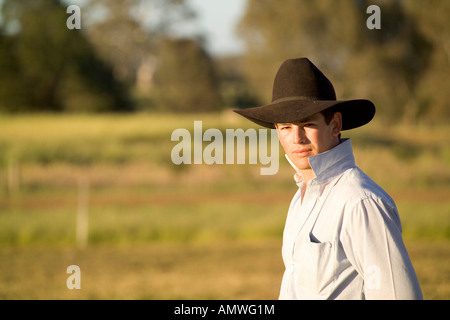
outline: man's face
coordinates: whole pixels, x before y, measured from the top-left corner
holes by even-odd
[[[339,142],[339,136],[342,126],[342,113],[336,112],[328,125],[326,124],[324,116],[319,112],[309,117],[293,123],[279,123],[275,124],[278,134],[280,142],[289,158],[295,165],[298,169],[303,170],[311,169],[308,159],[311,156],[319,154],[329,150],[336,146]]]

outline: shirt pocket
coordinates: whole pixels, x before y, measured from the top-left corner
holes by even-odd
[[[294,269],[295,285],[299,292],[299,296],[308,296],[314,299],[325,299],[331,294],[334,287],[335,275],[335,242],[319,242],[314,238],[309,237],[294,248]]]

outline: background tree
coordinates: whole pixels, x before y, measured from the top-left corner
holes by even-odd
[[[243,57],[239,55],[232,55],[230,56],[215,57],[214,60],[215,68],[218,74],[220,90],[223,103],[225,107],[240,108],[253,107],[261,104],[257,97],[250,92],[248,80],[244,75],[242,71],[244,67]]]
[[[430,53],[428,68],[421,78],[416,81],[418,82],[416,92],[419,98],[419,110],[423,112],[427,119],[448,122],[450,119],[450,108],[448,108],[448,92],[450,92],[449,72],[450,60],[450,25],[447,20],[450,15],[450,1],[429,0],[425,2],[421,1],[408,1],[404,3],[406,9],[413,19],[417,21],[417,27],[420,31],[432,45],[433,49]]]
[[[190,112],[197,111],[206,111],[217,110],[221,105],[221,99],[219,94],[218,81],[213,62],[209,56],[197,41],[188,39],[176,39],[168,38],[162,41],[159,48],[157,65],[154,76],[154,85],[152,89],[152,94],[156,105],[166,110]]]
[[[107,0],[89,0],[83,10],[86,14],[86,34],[100,56],[112,66],[117,77],[130,85],[134,85],[140,67],[147,62],[149,57],[154,57],[157,51],[159,41],[170,35],[175,25],[189,21],[196,16],[184,0],[117,0],[113,1]]]
[[[111,68],[98,57],[91,46],[82,33],[76,30],[68,30],[66,26],[66,8],[57,1],[47,0],[29,0],[19,1],[6,0],[3,9],[4,22],[2,26],[0,65],[2,75],[0,87],[7,88],[0,91],[1,96],[0,109],[8,111],[87,111],[128,110],[132,107],[124,87],[113,76]],[[12,24],[18,26],[14,32],[6,33]]]
[[[67,12],[67,1],[47,0],[25,0],[21,1],[5,0],[2,9],[3,20],[0,29],[0,71],[2,75],[0,82],[0,111],[105,111],[134,110],[136,105],[141,109],[201,111],[218,109],[221,105],[219,89],[212,59],[203,48],[203,43],[199,37],[192,37],[188,40],[176,39],[177,30],[195,16],[185,0],[119,0],[115,1],[89,0],[82,5],[82,30],[70,30],[66,28]],[[160,74],[154,77],[158,69]]]
[[[213,110],[220,107],[219,89],[212,59],[204,49],[201,37],[194,36],[188,39],[180,39],[176,35],[179,28],[194,19],[196,15],[185,0],[119,0],[112,2],[108,0],[91,0],[87,8],[92,12],[102,8],[104,13],[101,18],[90,18],[87,34],[99,54],[113,66],[115,75],[132,88],[131,94],[138,102],[139,109],[152,110],[185,111],[198,111]]]

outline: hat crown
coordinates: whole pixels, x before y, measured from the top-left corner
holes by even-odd
[[[337,100],[334,88],[332,84],[326,76],[307,58],[287,59],[280,67],[275,78],[273,89],[272,103],[262,106],[237,110],[233,110],[248,119],[262,126],[273,129],[275,123],[291,123],[305,118],[329,108],[333,108],[342,114],[342,130],[347,130],[359,127],[370,122],[374,115],[376,110],[374,104],[370,101],[365,99]]]
[[[328,78],[307,58],[287,59],[280,67],[275,78],[273,87],[272,102],[280,101],[291,98],[309,100],[336,100],[336,95],[332,84]]]

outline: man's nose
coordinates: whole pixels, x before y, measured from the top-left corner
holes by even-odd
[[[304,129],[297,125],[293,127],[293,143],[296,144],[304,144],[308,141],[307,140]]]

